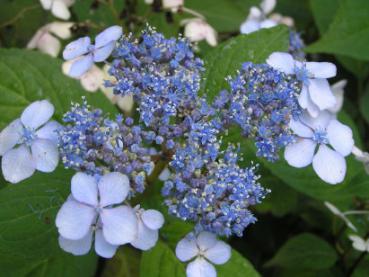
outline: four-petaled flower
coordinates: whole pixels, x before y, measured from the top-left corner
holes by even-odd
[[[323,111],[315,118],[310,117],[308,114],[304,114],[299,121],[291,120],[290,127],[297,136],[296,142],[287,146],[284,155],[287,162],[292,166],[299,168],[305,167],[312,163],[314,169],[318,176],[327,183],[334,184],[342,182],[345,176],[346,170],[346,164],[345,157],[351,153],[354,145],[352,130],[347,126],[341,123],[332,116],[329,112]],[[318,152],[315,151],[319,144]]]
[[[49,121],[54,112],[54,106],[46,100],[32,102],[23,112],[20,118],[16,119],[0,132],[0,156],[2,156],[2,171],[5,179],[12,183],[17,183],[31,176],[37,170],[44,172],[53,172],[57,165],[59,160],[57,145],[58,136],[56,132],[61,126],[55,121]]]
[[[268,57],[267,62],[270,66],[287,74],[294,74],[302,83],[302,89],[298,99],[299,103],[302,108],[307,110],[312,117],[317,117],[320,111],[326,110],[335,106],[336,100],[332,92],[327,79],[336,76],[336,67],[334,64],[327,62],[301,62],[293,59],[293,58],[289,53],[275,52]]]
[[[66,60],[73,60],[73,63],[70,69],[69,76],[77,78],[81,76],[86,72],[93,66],[94,62],[101,62],[107,59],[115,48],[116,41],[122,36],[122,28],[119,26],[111,26],[100,33],[96,36],[94,46],[91,42],[90,38],[86,36],[78,39],[72,42],[67,45],[63,52],[63,58]]]
[[[71,183],[71,195],[63,205],[59,211],[56,218],[56,223],[60,236],[59,241],[61,248],[76,255],[86,254],[90,248],[94,231],[95,231],[95,250],[101,257],[112,257],[119,245],[130,243],[136,239],[138,228],[138,221],[134,209],[126,205],[120,205],[126,198],[130,190],[129,181],[127,176],[117,172],[114,172],[103,175],[98,181],[95,177],[82,173],[76,173],[73,177]]]
[[[226,263],[230,258],[231,254],[231,250],[230,246],[222,241],[217,240],[216,236],[214,234],[207,232],[202,232],[196,237],[190,236],[190,235],[184,238],[177,244],[176,249],[176,255],[179,260],[183,262],[189,261],[194,258],[196,258],[188,264],[186,269],[187,277],[216,277],[216,271],[214,267],[211,263],[217,264],[218,265]]]

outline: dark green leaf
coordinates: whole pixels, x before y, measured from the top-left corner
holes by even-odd
[[[217,266],[217,272],[219,277],[230,277],[228,276],[235,277],[258,277],[260,276],[258,272],[256,271],[251,263],[236,251],[232,249],[232,254],[231,258],[228,262],[223,265]]]
[[[368,124],[369,124],[369,86],[367,86],[367,87],[362,97],[361,96],[360,105],[360,110],[362,115]]]
[[[125,246],[119,248],[114,257],[106,262],[104,269],[101,275],[103,277],[139,277],[141,251],[134,248]]]

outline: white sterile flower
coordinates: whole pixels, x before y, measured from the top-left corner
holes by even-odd
[[[369,173],[369,154],[368,152],[364,152],[358,148],[359,147],[354,146],[352,152],[356,159],[357,160],[363,163],[364,165],[365,170],[368,175]]]
[[[98,180],[92,176],[79,172],[74,175],[71,181],[71,195],[62,206],[57,215],[56,220],[56,225],[60,234],[59,243],[62,249],[73,254],[78,255],[86,254],[90,248],[94,230],[95,232],[95,249],[98,254],[103,257],[112,257],[118,245],[129,243],[135,240],[138,229],[138,224],[135,212],[131,207],[124,205],[115,206],[124,201],[127,197],[130,190],[129,181],[127,176],[117,172],[107,173]]]
[[[336,104],[332,107],[327,109],[331,112],[334,113],[338,113],[341,109],[343,105],[344,97],[344,89],[347,83],[347,80],[341,80],[335,83],[336,84],[331,85],[331,89],[336,100]]]
[[[179,8],[183,6],[184,4],[184,0],[162,0],[162,5],[164,9],[169,9],[174,12],[177,12]]]
[[[54,106],[46,100],[32,102],[23,112],[20,118],[13,121],[0,132],[0,156],[2,156],[2,170],[5,180],[13,183],[17,183],[31,176],[37,170],[44,172],[52,172],[57,166],[59,159],[59,155],[57,147],[57,143],[58,139],[56,131],[62,126],[55,121],[49,121],[54,113]]]
[[[357,232],[357,229],[344,213],[342,212],[335,206],[332,203],[328,202],[324,202],[325,206],[335,215],[344,221],[347,226],[348,227],[354,231]]]
[[[275,52],[268,57],[267,62],[270,66],[287,74],[295,74],[298,80],[300,80],[303,84],[301,92],[298,98],[299,103],[302,108],[307,110],[312,117],[317,117],[320,111],[334,107],[336,103],[336,99],[331,90],[327,78],[335,77],[337,69],[334,64],[327,62],[301,62],[293,59],[291,54],[279,52]]]
[[[349,235],[349,239],[351,240],[353,244],[352,243],[353,248],[361,252],[369,252],[369,239],[365,239],[359,236],[355,235]]]
[[[206,22],[202,19],[198,18],[192,18],[194,19],[185,20],[181,23],[185,24],[184,35],[192,42],[198,42],[204,40],[206,40],[208,44],[212,46],[216,46],[217,44],[217,34],[215,30]]]
[[[331,184],[336,184],[343,181],[346,173],[346,164],[345,157],[351,153],[354,145],[352,130],[347,126],[341,123],[337,120],[328,112],[325,111],[320,113],[318,117],[313,118],[306,114],[302,115],[299,121],[291,120],[290,127],[296,135],[296,142],[287,146],[285,150],[284,156],[287,162],[292,166],[299,168],[306,167],[312,163],[314,169],[318,176],[324,181]]]
[[[179,260],[183,262],[191,261],[194,257],[195,259],[188,264],[186,269],[187,277],[216,277],[216,270],[212,264],[216,264],[218,265],[226,263],[230,259],[231,255],[231,250],[230,246],[222,241],[218,240],[214,234],[207,232],[201,232],[197,237],[189,236],[185,237],[177,244],[176,249],[176,255]]]
[[[293,27],[294,26],[294,22],[293,18],[286,16],[282,16],[282,15],[278,13],[274,13],[269,16],[269,19],[279,24],[283,24],[289,27]]]
[[[42,6],[45,10],[50,10],[52,14],[56,17],[61,19],[68,20],[71,16],[70,12],[68,8],[72,6],[74,4],[75,0],[40,0],[40,2]]]
[[[32,49],[38,49],[42,52],[54,57],[58,56],[61,48],[61,44],[57,37],[63,39],[67,39],[71,37],[71,28],[74,23],[70,22],[54,22],[41,27],[31,39],[27,45],[27,48]]]
[[[267,19],[264,14],[263,11],[256,7],[251,7],[250,12],[246,20],[241,24],[240,28],[240,32],[243,34],[248,34],[259,30],[265,28],[270,28],[275,26],[279,23],[271,19]]]
[[[158,239],[159,229],[163,226],[164,222],[164,218],[162,214],[158,211],[152,209],[146,210],[142,209],[138,204],[135,208],[138,224],[138,230],[136,238],[130,243],[135,247],[142,250],[147,250],[155,246]]]

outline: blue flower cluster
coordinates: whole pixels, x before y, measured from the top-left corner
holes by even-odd
[[[142,131],[139,126],[133,126],[133,119],[128,117],[124,119],[121,115],[118,115],[115,121],[111,121],[103,116],[102,111],[97,109],[91,110],[84,99],[83,105],[73,104],[71,110],[65,114],[63,120],[67,125],[63,129],[59,131],[59,149],[62,161],[65,167],[97,176],[101,176],[107,172],[119,172],[131,177],[131,181],[132,193],[137,192],[144,192],[146,176],[153,170],[153,163],[152,163],[149,149],[143,146],[144,143],[153,141],[156,137],[150,132]]]
[[[234,124],[238,125],[242,130],[243,135],[254,140],[257,148],[257,156],[263,157],[270,161],[276,161],[279,157],[279,151],[294,140],[289,124],[291,118],[299,116],[301,112],[297,99],[298,94],[301,89],[301,84],[294,75],[288,75],[274,69],[266,64],[255,64],[248,62],[243,64],[242,68],[237,76],[233,78],[229,78],[230,92],[222,91],[216,99],[214,103],[215,107],[222,110],[223,121],[225,125]]]

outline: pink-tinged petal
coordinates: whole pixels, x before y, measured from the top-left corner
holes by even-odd
[[[86,54],[89,52],[89,48],[91,44],[91,42],[90,38],[86,36],[78,39],[68,44],[65,48],[63,52],[63,58],[66,60],[71,60]]]
[[[310,138],[313,136],[313,132],[311,128],[301,122],[302,121],[294,120],[292,119],[289,124],[289,126],[295,134],[301,137],[306,138]]]
[[[327,128],[327,134],[330,145],[338,152],[344,157],[350,154],[352,151],[354,144],[352,129],[345,125],[334,119],[335,120],[331,120]]]
[[[177,258],[181,261],[184,262],[191,260],[194,257],[198,255],[199,251],[199,250],[197,246],[196,241],[194,238],[190,238],[186,237],[181,240],[178,243],[175,250]]]
[[[112,258],[116,252],[118,245],[113,245],[106,241],[103,235],[103,232],[99,229],[97,229],[95,235],[95,250],[98,255],[104,258]]]
[[[294,70],[295,62],[293,58],[290,54],[281,52],[273,52],[268,58],[266,62],[271,66],[276,69],[281,71],[287,74],[293,74]]]
[[[106,29],[96,36],[95,41],[95,47],[98,48],[105,46],[113,41],[115,42],[116,41],[122,36],[122,27],[118,26],[112,26]]]
[[[49,101],[45,100],[40,100],[42,101],[36,101],[32,103],[28,106],[26,107],[21,116],[21,122],[22,122],[24,126],[35,129],[39,128],[41,126],[47,122],[52,116],[54,112],[54,107]]]
[[[126,198],[129,192],[130,188],[129,184],[129,180],[127,176],[121,173],[117,172],[113,172],[104,175],[98,182],[98,187],[100,199],[100,207],[104,207],[115,204],[119,204],[123,202]]]
[[[80,81],[83,88],[88,91],[93,92],[97,91],[103,84],[104,82],[104,75],[103,71],[99,68],[97,66],[93,65],[91,69],[81,76]]]
[[[331,149],[325,145],[321,145],[317,153],[313,159],[313,167],[318,176],[325,182],[330,184],[334,184],[341,183],[344,179],[346,172],[346,162],[343,156],[337,152]]]
[[[93,53],[93,58],[94,62],[101,62],[106,60],[111,54],[115,47],[116,42],[114,41],[113,41],[108,44],[99,48],[95,48],[94,52]]]
[[[58,229],[60,235],[67,239],[74,240],[78,240],[83,238],[91,230],[91,226],[94,222],[97,215],[95,209],[91,207],[76,201],[71,197],[64,203],[58,212],[56,219],[56,225]]]
[[[7,152],[3,155],[2,162],[2,170],[5,180],[6,180],[12,183],[17,183],[33,175],[36,166],[31,154],[29,150],[24,144],[19,147],[11,150]]]
[[[334,117],[330,113],[326,111],[321,111],[317,117],[312,117],[308,114],[306,113],[302,116],[301,121],[308,126],[315,130],[325,130],[332,119]]]
[[[136,237],[138,229],[138,224],[136,215],[133,209],[127,206],[119,206],[119,207],[107,209],[103,209],[101,213],[100,213],[102,224],[103,233],[106,240],[111,244],[116,245],[120,245],[132,242]]]
[[[298,168],[302,168],[308,166],[312,162],[316,146],[316,143],[310,139],[303,139],[301,138],[297,140],[297,142],[289,145],[285,147],[284,157],[288,164],[294,167]]]
[[[324,110],[332,107],[336,104],[336,100],[330,88],[328,81],[325,79],[310,79],[309,87],[308,88],[310,96],[312,102],[318,106],[320,110]]]
[[[147,227],[153,230],[157,230],[161,228],[163,226],[164,222],[164,218],[162,214],[158,211],[151,209],[144,211],[141,216],[142,220]]]
[[[312,74],[314,78],[320,78],[324,79],[329,78],[336,76],[337,70],[336,66],[332,63],[326,62],[306,62],[306,68],[310,74]]]
[[[72,35],[71,29],[74,24],[73,22],[53,22],[47,25],[49,30],[49,31],[57,36],[62,39],[69,39]]]
[[[189,263],[186,269],[186,271],[187,277],[216,277],[216,271],[213,265],[206,261],[204,258],[198,257],[193,262]]]
[[[217,242],[217,239],[215,234],[208,232],[202,231],[197,237],[197,243],[198,247],[201,251],[205,251],[210,248],[214,246]]]
[[[263,0],[260,4],[260,6],[264,14],[268,14],[275,8],[276,4],[277,1],[275,0]]]
[[[91,247],[93,231],[90,227],[90,231],[82,238],[78,240],[73,240],[67,239],[62,236],[59,236],[59,239],[58,239],[60,247],[65,251],[72,254],[77,256],[84,255],[88,253]]]
[[[205,251],[205,255],[204,255],[207,259],[213,263],[218,265],[226,263],[230,258],[231,256],[231,248],[229,245],[222,241],[218,241],[214,246]]]
[[[98,204],[98,192],[97,183],[94,177],[86,174],[87,173],[78,172],[72,177],[71,184],[71,191],[74,198],[80,202],[96,207]]]
[[[46,31],[45,30],[38,38],[38,40],[36,46],[40,51],[53,57],[57,57],[59,53],[61,48],[61,44],[59,40],[52,35]]]
[[[259,30],[260,28],[260,24],[258,20],[250,19],[248,19],[241,25],[240,30],[241,34],[249,34]]]
[[[31,148],[32,156],[36,166],[36,169],[43,172],[50,172],[54,171],[58,164],[59,158],[59,152],[56,144],[49,140],[45,139],[37,139],[32,143]]]
[[[88,54],[90,55],[83,56],[73,62],[70,69],[68,73],[69,76],[75,78],[79,78],[89,70],[93,65],[93,58],[92,54]]]
[[[63,127],[62,125],[55,121],[51,121],[47,123],[42,127],[38,130],[36,132],[36,136],[41,139],[47,139],[51,141],[56,145],[58,144],[58,136],[57,131],[62,129]]]
[[[158,239],[158,230],[154,230],[150,229],[140,220],[138,220],[138,230],[137,234],[136,239],[131,242],[132,246],[139,249],[144,251],[148,250],[153,247],[154,247]]]
[[[64,20],[68,20],[69,19],[71,15],[66,4],[65,5],[64,1],[58,0],[54,0],[51,9],[51,13],[56,17]]]
[[[21,123],[20,119],[17,119],[13,121],[6,127],[0,132],[0,156],[4,155],[4,153],[5,153],[11,149],[17,144],[18,144],[22,136],[23,132],[23,127]]]

